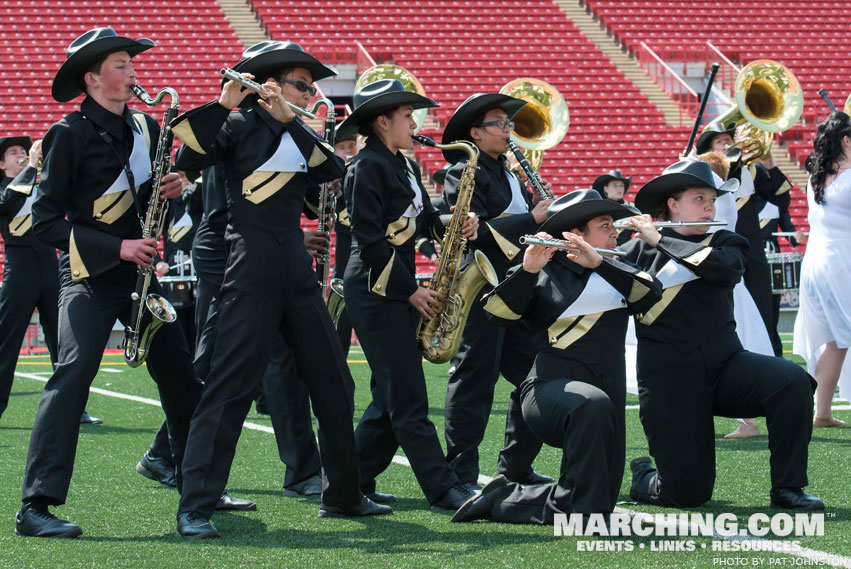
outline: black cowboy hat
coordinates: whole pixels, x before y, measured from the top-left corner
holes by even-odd
[[[155,46],[152,40],[145,38],[133,39],[117,35],[111,27],[103,27],[89,30],[74,40],[66,50],[66,60],[57,72],[52,85],[52,97],[59,102],[68,102],[84,92],[78,83],[79,76],[85,72],[89,67],[99,60],[114,52],[125,51],[132,57]]]
[[[370,83],[354,94],[353,102],[355,107],[351,114],[339,125],[337,133],[340,139],[348,138],[362,130],[363,126],[371,119],[384,112],[392,110],[400,106],[412,105],[414,109],[438,107],[438,103],[427,97],[405,90],[403,83],[397,79],[385,79]]]
[[[593,189],[579,189],[571,192],[555,200],[547,209],[547,219],[539,226],[538,231],[546,232],[556,238],[561,238],[561,233],[579,226],[596,217],[607,215],[611,215],[615,220],[636,215],[635,211],[626,206],[605,198],[597,191]]]
[[[714,189],[719,195],[736,191],[739,186],[739,180],[734,178],[729,179],[719,187],[716,185],[712,170],[708,163],[698,160],[687,159],[676,163],[666,168],[661,175],[647,182],[638,192],[635,197],[635,205],[642,213],[654,214],[661,203],[678,190],[689,188],[705,188]]]
[[[624,186],[624,193],[628,190],[632,180],[632,176],[628,177],[624,177],[620,170],[611,170],[606,174],[602,175],[595,179],[591,187],[604,195],[604,188],[610,181],[617,180],[623,182]]]
[[[25,152],[29,152],[30,149],[33,143],[32,139],[28,136],[11,136],[9,137],[4,137],[0,138],[0,159],[1,161],[7,149],[13,146],[20,146],[24,148]]]
[[[437,170],[432,174],[432,178],[435,183],[442,186],[445,185],[445,180],[447,173],[451,166],[448,164],[443,167]]]
[[[445,126],[441,142],[444,144],[460,140],[472,141],[469,131],[475,123],[487,110],[497,107],[505,111],[510,120],[523,107],[527,104],[526,101],[510,96],[497,93],[477,93],[466,99],[456,110]],[[458,150],[443,150],[443,156],[451,165],[468,156],[465,152]]]
[[[340,127],[343,125],[341,121],[335,128],[335,135],[334,137],[335,143],[344,141],[349,140],[357,140],[358,135],[357,131],[343,132],[346,136],[345,137],[341,137]]]
[[[711,150],[711,143],[714,138],[720,134],[724,133],[728,134],[735,139],[735,132],[738,125],[734,122],[729,122],[726,126],[719,123],[711,123],[704,128],[695,146],[697,154],[702,154]]]
[[[305,52],[301,46],[293,42],[283,41],[262,41],[251,46],[244,51],[241,60],[233,69],[241,73],[249,73],[255,76],[256,81],[262,82],[269,74],[286,67],[301,67],[309,69],[314,82],[322,79],[337,75],[337,71],[333,68],[323,64],[313,56]]]

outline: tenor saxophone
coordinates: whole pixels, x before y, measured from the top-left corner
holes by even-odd
[[[177,318],[176,311],[168,300],[159,294],[148,292],[153,274],[152,268],[139,266],[136,286],[131,296],[132,302],[130,323],[125,327],[124,352],[125,360],[129,367],[138,367],[146,360],[153,337],[162,324],[174,322]],[[152,99],[140,85],[133,85],[131,89],[136,97],[148,106],[157,106],[167,94],[170,98],[170,104],[165,114],[154,161],[155,169],[152,175],[152,188],[141,237],[159,240],[163,230],[168,206],[167,201],[161,197],[160,192],[163,177],[170,172],[173,135],[170,124],[177,114],[179,109],[178,93],[172,88],[164,88]]]
[[[468,216],[475,183],[474,179],[479,155],[477,147],[465,141],[458,141],[447,144],[438,144],[424,136],[413,135],[414,139],[421,144],[444,150],[448,149],[464,151],[469,157],[461,176],[456,203],[443,237],[438,267],[428,288],[441,294],[444,300],[443,309],[430,320],[421,319],[418,328],[417,337],[424,358],[433,363],[445,363],[453,357],[460,345],[462,333],[473,301],[486,283],[496,286],[498,281],[495,270],[484,254],[477,249],[474,254],[474,261],[462,271],[460,268],[468,240],[462,236],[462,227]]]

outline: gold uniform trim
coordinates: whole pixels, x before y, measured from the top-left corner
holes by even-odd
[[[73,228],[70,236],[69,249],[70,267],[73,280],[80,280],[89,277],[89,272],[84,263],[77,247],[74,235],[74,231]]]
[[[170,241],[176,242],[183,238],[184,236],[188,234],[192,227],[193,226],[188,225],[170,229],[168,236]]]
[[[13,236],[20,237],[32,228],[32,214],[26,214],[24,215],[13,218],[9,225],[10,234]]]
[[[648,311],[638,317],[638,322],[645,325],[652,325],[659,316],[663,313],[678,294],[686,283],[682,283],[668,288],[663,291],[662,298]]]
[[[791,190],[792,186],[788,179],[784,181],[784,182],[778,189],[776,192],[776,195],[780,195]]]
[[[172,128],[173,133],[188,147],[195,152],[202,155],[206,155],[206,152],[199,143],[195,134],[190,124],[190,120],[183,120]]]
[[[712,252],[712,247],[706,247],[682,259],[685,262],[690,264],[694,266],[699,266]]]
[[[93,210],[93,218],[101,223],[112,224],[127,212],[133,204],[133,197],[129,189],[124,191],[109,194],[99,197],[94,201]]]
[[[314,146],[312,153],[308,161],[308,167],[312,168],[320,165],[326,161],[328,157],[325,153],[323,153],[319,146]],[[326,147],[328,149],[328,145],[324,143],[319,143]],[[333,152],[333,148],[330,148],[330,152],[334,153]]]
[[[485,305],[484,310],[504,320],[519,320],[522,316],[511,310],[501,298],[497,295],[492,295]]]
[[[569,324],[563,327],[559,326],[558,320],[548,331],[550,335],[550,344],[554,347],[560,349],[565,349],[583,337],[597,322],[605,312],[596,313],[565,319]],[[557,328],[562,328],[562,332],[557,332]],[[569,325],[574,322],[576,323],[571,328]],[[563,331],[569,328],[566,334]]]
[[[645,296],[650,290],[648,286],[641,282],[637,280],[633,279],[632,286],[627,300],[630,304],[636,302]]]
[[[760,228],[762,229],[766,227],[771,221],[774,221],[771,219],[761,219],[760,222]]]
[[[508,239],[495,230],[493,226],[488,223],[488,225],[496,243],[508,260],[512,260],[519,252],[520,248],[513,243]]]
[[[243,195],[249,201],[255,204],[258,204],[272,196],[285,186],[294,176],[296,172],[276,172],[260,171],[252,174],[243,181]]]
[[[740,210],[749,200],[753,194],[750,195],[741,197],[736,200],[736,206],[737,210]]]
[[[390,259],[384,269],[383,269],[376,282],[371,289],[371,292],[375,293],[381,296],[386,296],[386,290],[392,270],[395,258],[396,251],[394,250]]]
[[[403,244],[409,240],[415,233],[417,228],[416,218],[410,218],[403,216],[388,225],[385,232],[385,236],[390,243],[398,246]]]
[[[134,113],[133,118],[134,120],[140,128],[147,147],[150,152],[151,144],[151,138],[149,129],[148,124],[143,113]]]
[[[351,225],[351,221],[349,213],[346,207],[337,214],[337,223],[341,225],[349,227]]]
[[[7,186],[8,190],[23,194],[24,195],[29,196],[31,195],[34,184],[11,184]]]

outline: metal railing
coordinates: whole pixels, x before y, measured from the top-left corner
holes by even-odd
[[[656,82],[678,105],[680,112],[679,122],[682,127],[691,122],[696,115],[699,107],[699,96],[682,78],[678,73],[644,42],[641,42],[638,54],[639,64],[652,80]],[[685,60],[680,63],[683,67],[682,73],[685,74]]]

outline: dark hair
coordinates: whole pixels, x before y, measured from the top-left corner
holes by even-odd
[[[576,225],[575,226],[575,227],[579,232],[580,233],[584,235],[587,232],[589,220],[587,220],[583,222]]]
[[[486,116],[490,111],[495,110],[503,110],[500,104],[495,104],[486,108],[481,112],[477,118],[470,126],[469,130],[473,128],[481,128],[481,125],[485,122],[484,120]]]
[[[93,62],[90,66],[85,69],[76,77],[77,85],[83,93],[87,93],[87,87],[85,81],[85,75],[90,72],[97,74],[101,72],[102,65],[111,54],[110,53]]]
[[[365,137],[370,136],[374,131],[373,126],[376,120],[381,116],[391,119],[396,112],[402,105],[387,110],[372,117],[359,125],[358,133]]]
[[[668,198],[673,198],[677,200],[685,193],[686,189],[680,189],[667,196],[657,207],[657,209],[652,212],[653,217],[663,220],[670,221],[671,212],[668,203]]]
[[[287,67],[279,68],[275,70],[269,72],[264,75],[263,82],[265,82],[270,77],[276,80],[282,77],[286,78],[286,76],[296,68],[289,66]]]
[[[813,145],[814,149],[808,160],[808,165],[811,175],[810,181],[813,189],[815,202],[819,204],[825,204],[824,193],[826,177],[838,174],[835,168],[836,159],[842,156],[842,139],[846,136],[851,136],[851,117],[843,112],[834,112],[823,122],[818,125],[817,132]]]

